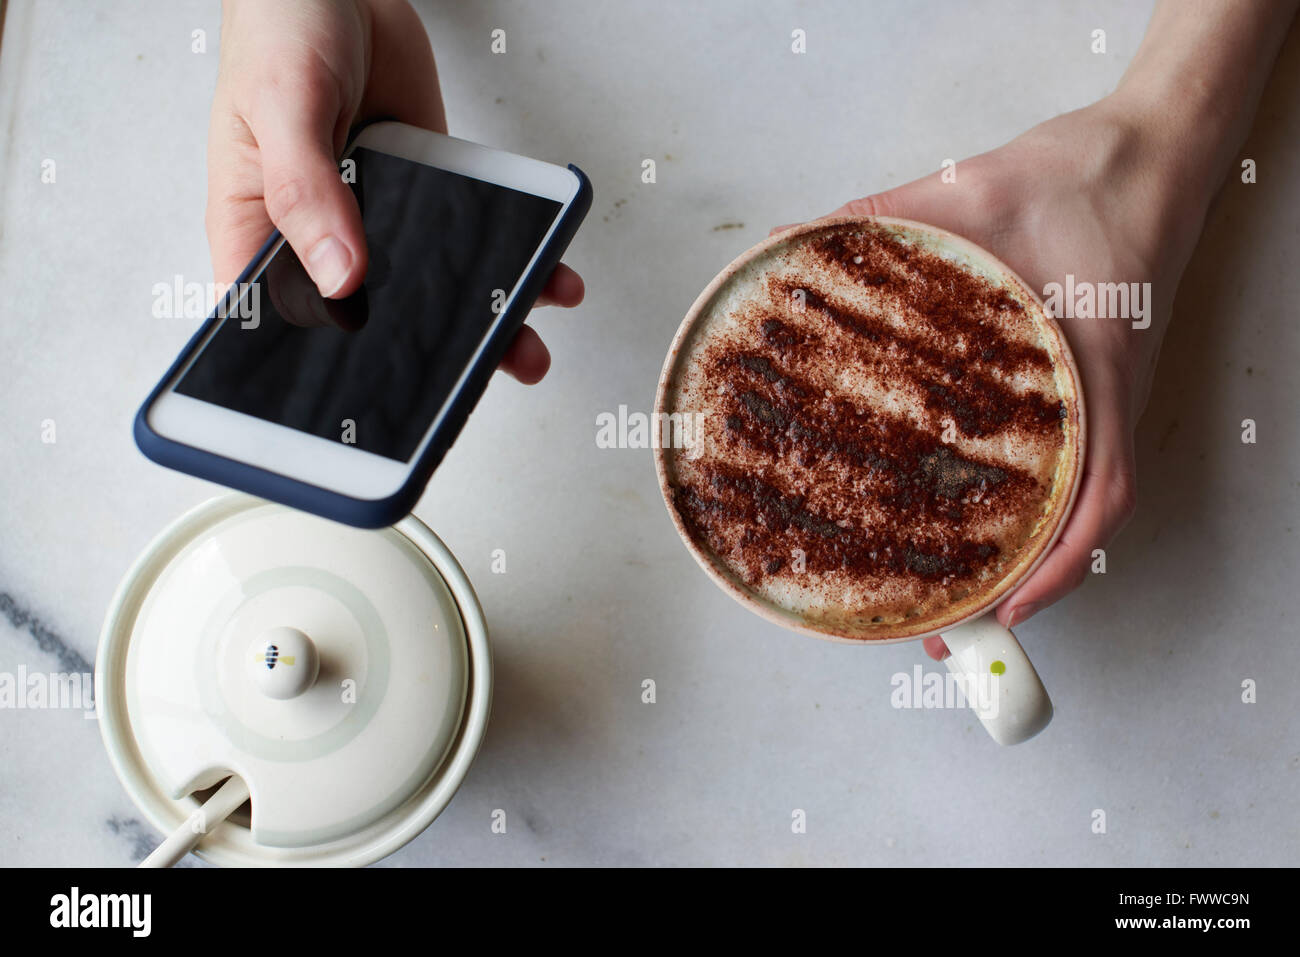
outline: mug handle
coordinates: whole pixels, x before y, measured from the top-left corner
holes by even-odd
[[[1001,745],[1012,745],[1024,742],[1044,729],[1053,717],[1053,707],[1045,687],[1025,652],[1011,631],[1000,624],[990,611],[979,618],[943,632],[942,637],[951,654],[945,661],[949,670],[961,679],[961,686],[969,703],[990,735]]]

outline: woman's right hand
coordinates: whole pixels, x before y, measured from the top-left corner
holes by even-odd
[[[233,283],[275,227],[285,236],[323,297],[341,299],[357,291],[365,277],[368,255],[360,211],[352,192],[339,175],[337,160],[354,125],[373,119],[390,119],[445,133],[446,121],[432,50],[423,23],[405,0],[224,0],[220,68],[209,128],[207,230],[217,283]],[[549,366],[549,352],[535,332],[524,325],[501,366],[524,383],[539,381]],[[552,275],[538,304],[578,305],[583,296],[583,283],[576,273],[561,264]]]

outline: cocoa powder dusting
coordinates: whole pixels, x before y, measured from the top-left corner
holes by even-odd
[[[1023,547],[1051,493],[1052,463],[1063,447],[1067,408],[1059,393],[1025,384],[1051,382],[1052,358],[1039,344],[1026,308],[1004,288],[880,227],[810,233],[786,260],[757,277],[755,291],[732,304],[728,332],[708,337],[691,359],[696,372],[689,411],[706,412],[709,454],[679,458],[670,485],[672,506],[693,539],[719,557],[752,587],[781,579],[806,590],[865,596],[852,613],[928,614],[950,599],[997,580],[997,571]],[[882,381],[907,399],[903,407],[858,384]],[[1007,440],[1024,453],[1003,455]]]
[[[1001,377],[1022,367],[1050,368],[1050,357],[1041,349],[1012,342],[972,318],[963,323],[953,317],[958,314],[937,291],[925,296],[925,306],[943,317],[944,334],[904,333],[883,320],[861,315],[835,305],[827,295],[784,278],[769,283],[775,295],[788,299],[801,291],[804,308],[873,345],[888,341],[894,343],[893,358],[864,350],[861,357],[885,367],[894,378],[916,382],[927,394],[926,407],[951,417],[964,434],[978,436],[992,434],[1011,421],[1041,429],[1058,427],[1064,407],[1059,399],[1052,400],[1035,393],[1024,395],[1011,390]],[[980,346],[969,355],[956,352],[951,338],[959,333]],[[908,296],[910,307],[917,308],[918,293]],[[948,288],[934,282],[937,289]]]

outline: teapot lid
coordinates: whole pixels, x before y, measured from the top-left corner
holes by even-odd
[[[182,802],[234,773],[243,778],[251,794],[251,844],[291,855],[347,846],[362,834],[366,845],[394,832],[437,782],[454,750],[469,752],[444,789],[448,801],[481,737],[491,688],[482,614],[462,571],[436,537],[413,518],[383,531],[361,530],[243,496],[228,496],[199,507],[162,534],[124,581],[101,640],[95,696],[110,754],[130,791],[152,791],[145,803]],[[464,740],[468,704],[472,713],[470,742]]]

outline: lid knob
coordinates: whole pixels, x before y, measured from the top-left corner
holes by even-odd
[[[249,672],[254,684],[269,697],[282,700],[299,696],[313,685],[319,673],[319,655],[315,645],[305,633],[292,627],[281,626],[269,629],[261,634],[250,646],[247,656]]]

